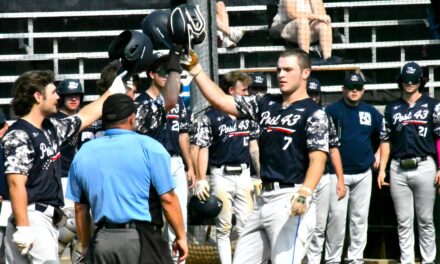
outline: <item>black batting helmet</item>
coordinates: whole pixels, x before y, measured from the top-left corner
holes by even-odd
[[[117,38],[113,40],[109,47],[108,53],[110,59],[121,59],[122,67],[129,72],[127,74],[125,77],[126,79],[130,78],[132,74],[139,73],[143,71],[148,67],[151,62],[152,55],[153,49],[153,45],[149,37],[142,33],[132,30],[126,30],[121,33]]]
[[[60,100],[59,98],[58,104],[61,105],[64,103],[64,96],[70,94],[79,94],[81,103],[83,100],[84,94],[84,90],[79,80],[75,79],[65,79],[58,84],[57,88],[57,92],[60,96]]]
[[[149,36],[153,44],[153,48],[156,50],[161,49],[169,49],[172,47],[172,43],[171,38],[169,34],[168,27],[168,23],[171,11],[167,10],[156,10],[150,14],[145,17],[141,23],[142,32],[148,36]]]
[[[84,94],[84,91],[82,86],[79,80],[75,79],[65,79],[58,84],[57,88],[57,92],[59,95],[70,94]]]
[[[193,5],[187,4],[183,4],[175,8],[171,13],[169,21],[169,30],[171,38],[173,42],[179,44],[188,51],[195,45],[200,44],[203,42],[206,36],[205,29],[205,22],[203,17],[198,7]]]
[[[198,225],[211,224],[213,220],[217,217],[221,210],[223,205],[222,201],[216,196],[211,194],[206,200],[199,200],[196,196],[192,196],[189,202],[188,207],[188,223],[192,225]]]

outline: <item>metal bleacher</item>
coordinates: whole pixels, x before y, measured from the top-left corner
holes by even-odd
[[[388,81],[375,79],[372,84],[366,84],[366,90],[392,90],[398,88],[393,78],[407,60],[414,60],[427,69],[429,80],[427,86],[431,95],[434,96],[435,87],[440,87],[440,79],[436,70],[440,63],[440,56],[434,52],[435,56],[424,58],[420,56],[408,56],[406,51],[426,47],[437,48],[440,44],[440,40],[432,39],[428,31],[425,10],[431,3],[427,0],[394,0],[390,1],[348,1],[331,3],[323,1],[327,11],[330,15],[335,11],[340,11],[339,20],[335,21],[335,17],[332,16],[332,27],[334,31],[339,31],[343,37],[339,43],[333,43],[333,54],[352,52],[349,58],[354,61],[337,65],[314,66],[314,71],[342,70],[360,68],[363,72],[367,71],[374,76],[376,71],[387,71],[393,74]],[[235,65],[220,69],[219,73],[246,68],[249,72],[258,71],[268,72],[269,77],[274,75],[269,73],[275,72],[274,61],[270,61],[271,66],[252,61],[252,55],[266,53],[270,55],[286,50],[286,45],[275,45],[260,40],[256,45],[240,45],[233,49],[219,48],[218,53],[222,56],[227,56],[229,63],[237,53]],[[406,28],[410,31],[423,32],[425,34],[414,34],[404,39],[399,36],[395,39],[385,36],[381,30],[386,29],[390,31],[397,29],[401,30]],[[268,32],[268,21],[263,21],[258,25],[241,25],[236,27],[249,32]],[[323,90],[327,92],[333,92],[340,91],[340,84],[324,85]],[[394,10],[394,16],[390,14],[391,19],[376,14],[378,9]],[[250,11],[247,7],[233,6],[228,8],[229,13]],[[391,49],[396,50],[392,59],[383,60],[383,53]],[[259,6],[253,10],[265,13],[267,6]],[[356,52],[370,53],[362,59],[356,57]],[[350,14],[362,12],[372,15],[355,17]],[[411,13],[414,8],[419,11]],[[406,12],[398,13],[405,8]]]
[[[80,79],[85,86],[87,95],[94,94],[94,81],[99,78],[99,70],[107,63],[108,57],[106,49],[111,40],[124,29],[138,29],[142,18],[152,12],[152,9],[140,9],[136,10],[37,12],[23,13],[0,13],[0,24],[18,24],[7,32],[0,32],[0,46],[9,48],[0,49],[0,105],[6,105],[10,103],[9,93],[11,84],[24,69],[46,66],[54,71],[58,80],[69,78]],[[433,95],[435,87],[440,87],[440,79],[434,68],[440,64],[440,57],[432,58],[408,58],[407,50],[424,46],[439,46],[440,40],[430,39],[426,33],[417,39],[384,39],[379,31],[384,28],[407,28],[411,30],[426,31],[424,16],[419,14],[405,16],[405,12],[400,16],[395,14],[392,19],[374,16],[375,10],[393,7],[397,9],[408,8],[425,8],[430,4],[429,0],[392,0],[390,1],[360,1],[326,2],[325,6],[329,14],[336,13],[335,17],[332,16],[334,32],[338,31],[342,41],[333,44],[334,54],[351,52],[352,62],[340,65],[316,66],[313,70],[351,69],[356,68],[373,73],[374,84],[366,85],[367,90],[394,89],[398,87],[391,80],[385,81],[375,77],[373,72],[391,70],[394,74],[407,59],[415,60],[423,66],[428,68],[430,82],[428,86]],[[250,71],[264,71],[273,77],[275,54],[286,49],[285,45],[274,45],[267,36],[268,22],[266,16],[268,5],[252,5],[250,6],[227,6],[232,21],[232,25],[247,31],[243,39],[235,49],[219,48],[219,73],[246,68]],[[382,61],[383,53],[390,49],[398,49],[398,55],[389,60]],[[339,85],[330,83],[323,87],[324,91],[330,92],[339,90]],[[370,12],[371,16],[359,19],[353,14],[361,12]],[[76,26],[64,27],[63,23],[78,24],[80,20],[87,20],[81,27]],[[127,20],[129,17],[129,22],[109,26],[107,20],[114,21]],[[234,16],[247,16],[260,17],[260,19],[234,19]],[[62,25],[55,29],[49,24]],[[356,53],[363,54],[357,58]],[[86,100],[94,97],[87,96]],[[256,35],[260,37],[253,40]]]

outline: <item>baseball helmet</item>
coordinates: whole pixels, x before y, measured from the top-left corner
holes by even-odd
[[[211,194],[205,201],[198,199],[195,195],[191,197],[188,206],[188,223],[192,225],[196,225],[211,224],[215,217],[217,217],[221,210],[223,205],[222,201],[216,196]]]
[[[173,42],[182,46],[185,50],[189,51],[194,45],[201,44],[204,40],[206,36],[205,29],[205,22],[203,17],[198,7],[193,5],[188,4],[184,4],[176,7],[171,13],[169,20],[169,30],[171,38]]]
[[[141,23],[142,32],[148,36],[151,40],[153,44],[153,48],[156,50],[161,49],[169,49],[172,47],[172,43],[171,38],[169,34],[168,27],[168,23],[171,11],[167,10],[156,10],[150,14],[145,17]]]
[[[121,63],[123,68],[128,72],[125,77],[126,79],[130,78],[132,74],[137,73],[144,71],[148,67],[151,62],[152,54],[153,50],[153,46],[152,42],[148,36],[142,33],[132,30],[126,30],[121,33],[117,38],[113,40],[109,47],[108,53],[111,60],[117,59],[121,59]]]
[[[79,80],[75,79],[65,79],[58,84],[57,88],[57,92],[59,95],[72,94],[84,94],[84,90]]]

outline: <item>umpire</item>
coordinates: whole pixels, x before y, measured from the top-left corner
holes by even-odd
[[[175,231],[176,237],[173,244],[173,249],[179,253],[179,262],[184,261],[188,255],[188,250],[179,201],[174,191],[175,183],[170,172],[170,157],[162,145],[149,137],[134,133],[136,107],[134,102],[128,95],[115,95],[108,98],[103,104],[103,123],[107,129],[104,136],[95,140],[86,143],[76,155],[69,172],[69,180],[67,192],[67,197],[75,201],[78,232],[83,248],[83,254],[88,251],[87,258],[95,263],[173,263],[166,241],[161,237],[162,217],[162,208],[167,221]],[[90,206],[95,223],[98,227],[92,240],[90,227],[91,217],[89,211]],[[91,155],[97,158],[90,160]],[[94,170],[94,174],[89,173]]]

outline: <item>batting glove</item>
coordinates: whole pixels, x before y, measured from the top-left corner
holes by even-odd
[[[255,196],[258,197],[261,195],[262,187],[262,183],[261,179],[252,177],[253,189]]]
[[[126,93],[126,87],[123,80],[122,81],[123,77],[127,74],[127,71],[124,71],[116,77],[113,82],[109,89],[108,89],[111,94],[115,94],[119,93],[124,94]]]
[[[180,62],[183,52],[182,48],[178,47],[172,47],[174,48],[170,49],[168,56],[169,57],[167,62],[165,66],[168,73],[169,72],[174,71],[180,73],[182,72],[182,68],[181,67]]]
[[[181,60],[181,64],[182,68],[186,70],[193,76],[197,76],[202,70],[202,68],[200,64],[199,63],[198,55],[192,50],[190,50],[189,55],[184,55]]]
[[[31,227],[29,226],[17,226],[17,231],[13,234],[13,238],[12,240],[16,245],[21,254],[21,255],[25,255],[29,252],[32,247],[34,239],[33,233]]]
[[[312,197],[311,195],[312,193],[311,189],[307,187],[301,186],[298,190],[293,196],[291,200],[290,213],[291,216],[303,215],[307,210],[311,201]]]
[[[210,190],[209,183],[206,181],[208,180],[199,180],[196,184],[195,189],[194,191],[196,196],[201,200],[205,200],[210,196],[209,191]]]

